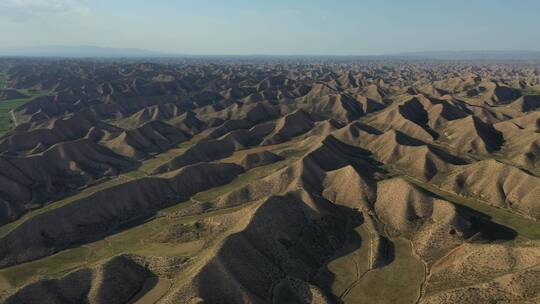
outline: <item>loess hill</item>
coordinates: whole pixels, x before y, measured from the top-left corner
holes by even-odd
[[[8,83],[0,92],[0,116],[10,129],[0,136],[0,302],[14,304],[135,303],[540,303],[540,62],[349,62],[342,60],[228,60],[213,62],[194,60],[164,62],[14,59],[1,59],[0,71]]]

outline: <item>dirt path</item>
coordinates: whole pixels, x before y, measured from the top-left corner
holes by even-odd
[[[423,260],[421,256],[417,252],[413,242],[409,241],[410,243],[412,255],[414,256],[423,264],[424,268],[424,276],[419,288],[418,292],[418,296],[415,302],[416,304],[420,303],[423,298],[425,294],[425,290],[427,286],[429,277],[430,277],[430,272],[431,270],[427,262]]]
[[[11,111],[9,112],[12,118],[13,124],[15,126],[17,126],[17,122],[16,117],[13,112],[14,111]]]
[[[131,181],[137,179],[132,177],[131,177],[125,174],[121,174],[120,176],[119,174],[119,177],[127,179],[127,181]]]
[[[168,291],[171,286],[171,282],[167,279],[156,277],[151,278],[147,279],[142,288],[127,304],[154,304]]]
[[[365,275],[369,273],[372,269],[369,269],[360,274],[358,271],[358,266],[355,267],[357,267],[357,276],[355,280],[345,289],[339,297],[342,302],[350,293],[350,292],[360,284]],[[357,263],[355,259],[355,264],[357,265]]]
[[[372,231],[368,230],[368,235],[370,236],[368,252],[368,265],[367,269],[361,273],[358,258],[358,253],[359,249],[352,253],[353,257],[352,259],[354,263],[355,267],[356,275],[355,279],[351,282],[339,296],[342,301],[349,295],[351,291],[359,285],[364,277],[369,271],[373,270],[372,260],[373,256],[373,238]]]

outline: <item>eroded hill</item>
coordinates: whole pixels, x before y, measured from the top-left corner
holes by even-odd
[[[0,101],[15,105],[4,108],[10,130],[0,138],[0,299],[7,303],[438,303],[538,303],[540,299],[540,65],[532,63],[307,62],[226,62],[218,64],[194,62],[143,63],[133,62],[50,61],[5,59],[0,62],[8,82]]]

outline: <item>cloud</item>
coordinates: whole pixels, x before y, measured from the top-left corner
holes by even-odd
[[[76,13],[78,14],[87,12],[87,8],[82,1],[78,0],[0,0],[0,16],[4,16],[14,20],[24,20],[30,17],[34,18],[37,17],[54,14],[69,14]]]

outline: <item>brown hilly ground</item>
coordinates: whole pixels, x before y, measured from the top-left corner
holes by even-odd
[[[236,58],[103,61],[64,59],[0,59],[0,67],[9,89],[0,90],[0,106],[0,117],[9,130],[0,137],[0,302],[13,304],[206,303],[367,303],[540,303],[540,62],[437,62],[334,59]]]

